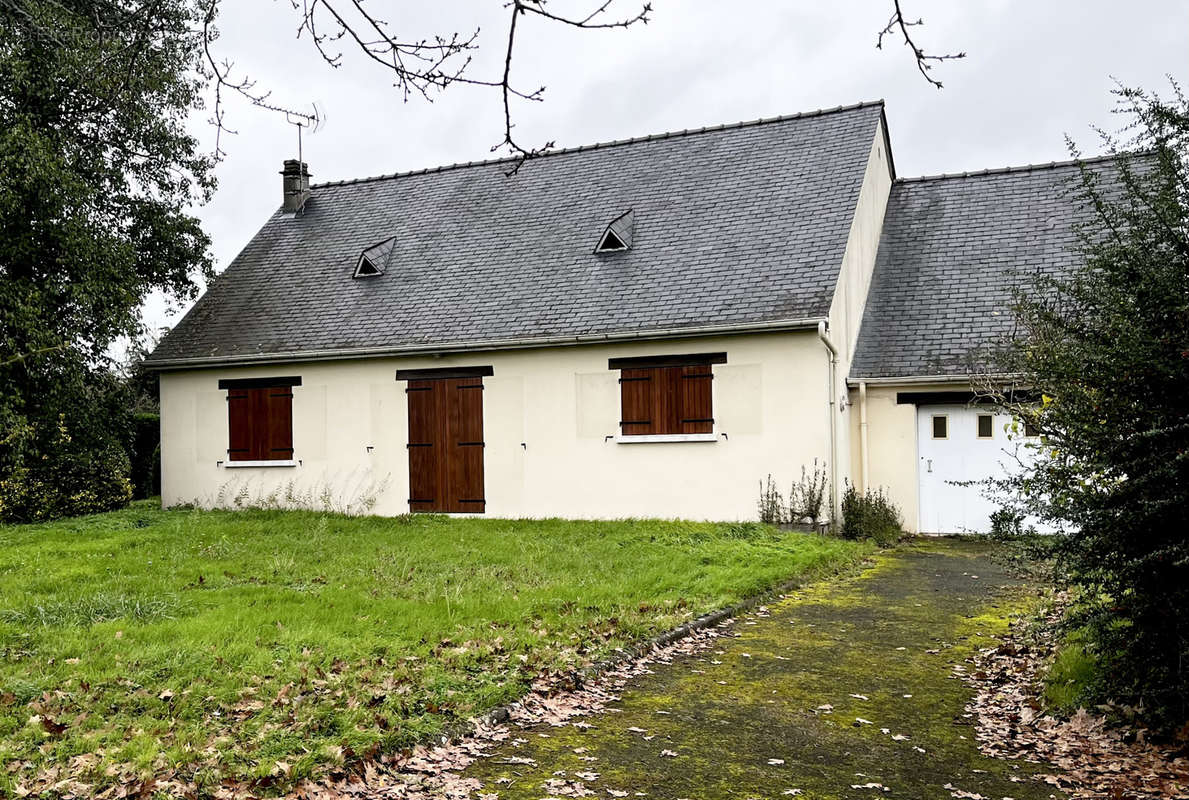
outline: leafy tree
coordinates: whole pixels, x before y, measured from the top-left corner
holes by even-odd
[[[200,104],[204,83],[195,69],[201,48],[199,9],[189,0],[163,0],[148,7],[104,0],[27,0],[0,6],[0,388],[0,519],[99,510],[126,502],[127,462],[120,440],[126,430],[115,377],[109,371],[112,344],[140,333],[139,307],[148,292],[159,289],[184,298],[196,292],[195,276],[210,275],[208,239],[187,208],[213,191],[212,160],[185,129],[188,113]]]
[[[1016,300],[1018,334],[1002,354],[997,372],[1019,375],[1020,384],[1039,392],[1040,403],[1001,402],[1041,433],[1036,467],[998,483],[999,495],[1010,498],[1017,512],[1027,512],[1063,532],[1048,544],[1062,574],[1080,588],[1081,605],[1077,620],[1092,632],[1102,670],[1096,690],[1100,696],[1145,702],[1160,723],[1181,723],[1189,716],[1189,452],[1189,104],[1174,83],[1172,102],[1140,90],[1120,89],[1117,100],[1128,121],[1123,140],[1103,136],[1115,157],[1110,169],[1083,167],[1080,195],[1093,213],[1079,231],[1079,249],[1086,266],[1068,275],[1040,275]]]

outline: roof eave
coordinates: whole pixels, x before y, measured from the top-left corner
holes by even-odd
[[[969,374],[953,375],[911,375],[889,376],[853,376],[847,378],[847,386],[856,387],[864,383],[868,385],[909,385],[932,384],[969,384],[976,379],[986,379],[998,382],[1017,380],[1023,376],[1013,373],[998,373],[987,375],[973,375]]]
[[[709,336],[815,330],[819,322],[828,321],[825,316],[811,317],[718,326],[705,326],[569,336],[535,337],[451,343],[433,343],[384,347],[297,351],[153,360],[145,360],[142,367],[155,372],[225,366],[232,367],[301,362],[408,356],[573,346],[605,343],[705,337]]]

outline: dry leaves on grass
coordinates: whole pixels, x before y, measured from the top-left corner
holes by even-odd
[[[1015,623],[1007,638],[998,647],[981,650],[972,660],[973,670],[956,667],[954,671],[978,690],[966,710],[977,715],[976,735],[982,752],[992,756],[1048,763],[1060,768],[1061,772],[1042,776],[1048,783],[1068,793],[1070,800],[1160,800],[1189,796],[1189,760],[1171,748],[1147,743],[1141,731],[1134,742],[1126,742],[1124,730],[1108,727],[1104,718],[1081,709],[1066,721],[1044,714],[1040,696],[1040,669],[1052,654],[1053,645],[1039,645],[1025,640],[1022,623]],[[1053,628],[1063,613],[1059,604],[1044,621],[1045,628]]]
[[[345,748],[335,748],[339,767],[316,781],[306,780],[296,785],[287,796],[299,800],[343,800],[350,798],[424,800],[468,800],[484,788],[477,779],[461,777],[460,772],[475,760],[489,755],[488,749],[511,738],[513,730],[540,724],[555,726],[574,725],[574,716],[600,714],[608,704],[619,699],[618,692],[633,678],[648,673],[653,665],[670,663],[676,658],[702,651],[722,637],[735,635],[723,630],[735,622],[728,619],[715,628],[698,631],[668,646],[656,647],[645,656],[622,662],[593,679],[581,680],[573,674],[554,673],[538,677],[525,697],[511,707],[507,724],[488,724],[473,719],[470,735],[434,747],[419,746],[403,754],[357,753]],[[192,798],[198,796],[197,787],[177,770],[168,770],[148,780],[132,772],[107,775],[115,781],[100,793],[90,784],[70,778],[70,768],[84,765],[54,765],[38,773],[36,790],[18,783],[16,797],[38,796],[43,793],[66,800],[117,800],[158,797]],[[215,800],[247,800],[275,790],[288,776],[292,765],[277,761],[271,775],[250,782],[228,783],[207,790]],[[554,781],[548,787],[552,796],[581,797],[592,794],[581,781]],[[251,697],[255,690],[248,689],[236,710],[263,707],[263,703]],[[503,763],[534,765],[534,759],[509,755]],[[45,714],[37,720],[49,731],[58,723]],[[289,688],[285,686],[272,702],[288,702]],[[597,773],[583,773],[578,776],[590,782],[598,778]],[[615,798],[628,795],[608,787],[605,792]],[[14,764],[0,765],[14,771]]]
[[[433,747],[418,747],[406,755],[385,755],[358,768],[317,781],[303,782],[291,796],[303,800],[342,800],[346,798],[425,800],[432,798],[463,800],[484,788],[477,779],[461,777],[460,772],[477,759],[491,755],[488,748],[510,739],[514,729],[543,724],[557,727],[571,725],[574,717],[602,713],[608,704],[619,699],[619,692],[631,679],[649,672],[652,665],[672,662],[676,658],[702,651],[722,636],[734,620],[727,620],[715,628],[699,631],[675,643],[654,649],[644,657],[624,662],[575,688],[558,691],[558,686],[573,683],[573,676],[548,676],[540,678],[525,697],[511,707],[507,724],[489,725],[477,722],[471,735]],[[585,784],[598,781],[598,772],[575,773],[576,780],[557,777],[547,780],[542,788],[554,797],[583,797],[599,794]],[[624,797],[628,793],[606,787],[605,793],[613,797]],[[238,800],[246,794],[222,794],[218,800]],[[530,759],[511,756],[504,762],[535,763]]]

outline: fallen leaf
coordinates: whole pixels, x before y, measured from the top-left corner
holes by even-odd
[[[48,733],[55,736],[59,736],[67,729],[67,725],[57,722],[47,715],[39,718],[40,725]]]

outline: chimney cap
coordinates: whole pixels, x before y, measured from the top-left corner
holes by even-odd
[[[311,196],[310,183],[310,176],[306,163],[295,159],[286,159],[282,170],[283,212],[290,214],[295,214],[301,212],[307,199]]]

